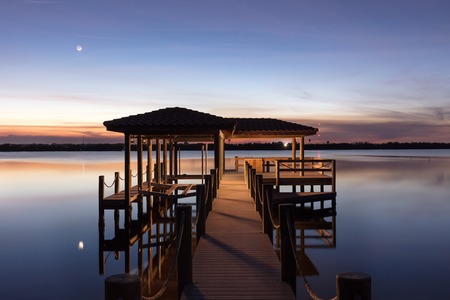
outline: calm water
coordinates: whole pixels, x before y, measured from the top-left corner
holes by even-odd
[[[308,278],[314,290],[323,298],[335,296],[335,275],[344,271],[360,271],[372,275],[373,299],[450,299],[450,216],[450,150],[379,150],[375,151],[332,151],[308,152],[307,156],[337,159],[337,248],[306,249],[306,253],[320,274]],[[0,299],[103,299],[103,280],[109,275],[123,272],[123,262],[108,258],[105,276],[98,275],[98,256],[97,197],[98,175],[104,175],[108,183],[112,182],[114,171],[122,171],[123,152],[84,152],[68,153],[51,152],[47,153],[0,153],[0,234],[1,246]],[[227,152],[227,157],[242,156],[290,156],[290,151]],[[194,167],[200,152],[183,153],[182,172]],[[299,299],[305,299],[303,286],[298,286]],[[227,167],[232,168],[235,160],[228,160]]]

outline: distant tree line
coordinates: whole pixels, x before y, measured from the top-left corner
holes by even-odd
[[[450,143],[428,143],[424,142],[402,143],[398,142],[380,143],[374,143],[365,142],[361,143],[334,143],[318,144],[310,143],[305,145],[305,150],[336,150],[387,149],[450,149]],[[79,144],[45,144],[35,143],[33,144],[0,144],[0,152],[38,151],[120,151],[124,150],[124,143],[108,144],[101,143]],[[275,142],[270,143],[243,143],[239,144],[225,143],[225,150],[287,150],[291,149],[291,143]],[[203,144],[199,143],[179,143],[178,146],[181,150],[201,150]],[[209,144],[207,150],[213,150],[215,145]],[[136,145],[132,145],[132,150],[136,149]]]

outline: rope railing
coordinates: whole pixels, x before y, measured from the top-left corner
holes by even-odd
[[[116,183],[116,179],[109,185],[104,182],[103,181],[104,186],[108,188],[112,188]]]
[[[178,237],[179,237],[175,255],[168,275],[160,290],[154,295],[150,297],[144,296],[140,297],[144,300],[155,300],[160,298],[164,293],[167,289],[170,279],[174,273],[176,262],[177,264],[179,252],[181,247],[181,243],[183,238],[184,228],[184,223],[186,216],[184,212],[183,212],[181,216],[181,224],[180,229],[178,233]]]
[[[297,270],[301,277],[303,281],[305,287],[308,293],[313,300],[323,300],[323,299],[317,296],[312,289],[308,281],[307,280],[305,275],[300,267],[300,263],[298,258],[296,254],[296,251],[294,239],[295,237],[292,236],[292,232],[295,232],[295,228],[292,228],[291,225],[293,220],[289,219],[292,217],[291,216],[290,214],[286,214],[286,219],[285,221],[287,224],[288,231],[289,235],[289,239],[292,253],[295,260]],[[335,300],[338,298],[336,297],[329,299],[331,300]],[[282,217],[283,216],[280,216],[280,222]]]
[[[279,165],[287,168],[288,169],[293,170],[294,169],[291,164],[293,163],[286,164],[284,163],[279,163]]]
[[[200,217],[200,207],[198,207],[198,204],[200,203],[196,203],[196,216],[195,220],[192,225],[192,228],[196,228],[198,224]]]
[[[200,219],[200,214],[199,209],[201,208],[196,208],[197,210],[196,214],[196,218],[192,226],[192,228],[196,228],[197,224],[198,226],[199,217]],[[203,199],[205,200],[204,202],[206,206],[210,190],[210,186],[207,185],[205,191],[205,195]]]
[[[131,177],[134,178],[136,178],[139,174],[140,173],[136,173],[134,176],[131,172]],[[146,171],[142,173],[142,177],[143,176],[147,175],[148,172]],[[126,180],[124,179],[126,178],[124,178],[120,176],[119,175],[119,179],[122,181]]]
[[[266,195],[267,201],[267,206],[269,207],[265,208],[268,210],[270,218],[273,228],[278,229],[279,229],[280,225],[280,219],[277,225],[277,222],[276,224],[272,212],[272,203],[268,202],[272,199]]]
[[[200,215],[199,208],[196,208],[197,212],[196,210],[196,218],[192,225],[192,229],[196,228],[198,224],[200,217]]]

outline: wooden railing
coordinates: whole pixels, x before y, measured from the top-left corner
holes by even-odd
[[[251,195],[255,201],[255,208],[260,213],[262,220],[262,231],[267,234],[273,245],[274,241],[274,228],[279,232],[279,241],[281,272],[281,279],[290,285],[292,289],[296,294],[296,276],[299,274],[309,295],[313,299],[321,299],[315,293],[308,282],[305,275],[300,267],[299,259],[297,255],[296,234],[296,223],[301,224],[304,219],[310,219],[319,220],[322,226],[319,228],[322,238],[328,247],[336,247],[336,195],[335,184],[336,172],[334,160],[320,159],[313,159],[297,160],[284,159],[275,161],[276,171],[276,184],[287,183],[281,180],[283,172],[289,172],[291,179],[293,172],[304,178],[320,175],[320,177],[327,176],[331,179],[332,191],[326,192],[279,192],[279,186],[272,184],[264,184],[264,173],[258,173],[247,161],[245,169],[245,178]],[[335,300],[346,299],[371,299],[371,278],[368,274],[357,272],[337,273],[336,280],[336,294]],[[303,184],[301,180],[292,181],[288,183]],[[304,243],[304,239],[300,235],[300,241]],[[306,245],[299,245],[303,250]],[[326,220],[332,218],[331,224]]]
[[[294,160],[290,159],[275,160],[275,185],[278,186],[283,184],[286,185],[295,184],[295,182],[301,182],[302,177],[306,183],[309,178],[309,182],[313,182],[316,178],[318,182],[324,179],[328,176],[332,191],[336,192],[336,164],[335,160],[329,159],[298,159]]]
[[[178,263],[178,284],[180,296],[184,285],[192,281],[192,250],[191,241],[192,233],[195,232],[197,243],[206,232],[206,219],[212,208],[212,203],[217,194],[217,189],[219,184],[217,170],[212,169],[210,175],[204,175],[204,184],[193,185],[189,184],[164,184],[150,183],[150,188],[136,189],[139,201],[145,198],[149,201],[156,199],[158,203],[170,203],[170,209],[175,207],[175,214],[177,229],[169,234],[161,233],[164,237],[168,236],[176,238],[172,241],[166,241],[147,244],[146,247],[154,246],[160,243],[165,245],[176,243],[177,253],[175,259]],[[148,216],[158,207],[148,204],[145,220],[135,220],[143,224],[150,223],[141,227],[140,231],[135,235],[126,227],[119,232],[118,212],[115,216],[115,233],[119,234],[128,231],[128,239],[124,239],[126,246],[111,242],[117,240],[116,234],[111,240],[105,240],[105,226],[104,209],[111,209],[128,211],[132,203],[121,200],[119,204],[113,206],[103,205],[109,202],[105,196],[104,187],[114,188],[114,195],[120,195],[124,200],[123,192],[119,192],[119,185],[120,175],[116,173],[114,182],[110,185],[106,185],[103,176],[99,176],[99,273],[104,274],[105,262],[104,251],[111,251],[118,252],[125,251],[125,272],[129,273],[131,269],[130,262],[130,245],[138,241],[144,233],[151,230],[154,220]],[[116,299],[115,291],[118,285],[124,286],[129,285],[128,274],[120,274],[119,278],[115,276],[107,278],[105,282],[105,294],[111,294],[111,299]],[[182,204],[178,201],[186,197],[195,197],[196,216],[193,222],[191,204]],[[157,299],[162,296],[173,272],[171,268],[168,278],[161,289],[156,295],[149,297],[142,296],[142,299]],[[168,209],[169,205],[163,205],[164,209]],[[127,226],[132,225],[129,221]],[[138,260],[142,263],[142,259]]]
[[[270,172],[273,167],[275,166],[274,162],[277,160],[282,159],[288,159],[285,157],[241,157],[235,156],[235,171],[238,173],[241,167],[245,167],[246,163],[250,164],[256,169],[260,172]]]

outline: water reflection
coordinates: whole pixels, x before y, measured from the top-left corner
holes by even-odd
[[[336,206],[331,205],[325,209],[316,203],[316,206],[313,205],[305,208],[303,207],[296,207],[295,214],[296,249],[297,250],[296,254],[299,261],[300,270],[299,274],[307,277],[320,275],[320,271],[316,266],[313,260],[308,255],[310,249],[332,249],[336,248],[337,237],[336,236],[336,223],[337,215]],[[279,229],[275,231],[276,240],[275,249],[279,256],[280,248],[280,234]],[[303,281],[298,277],[297,290],[304,290]]]
[[[312,287],[322,298],[335,296],[335,275],[343,271],[356,270],[371,274],[373,279],[373,299],[445,299],[450,297],[450,290],[447,282],[450,271],[450,243],[448,238],[450,229],[450,151],[440,152],[441,157],[417,158],[413,156],[431,156],[431,151],[425,150],[398,154],[397,158],[387,157],[383,151],[324,151],[321,156],[337,159],[337,179],[339,223],[335,234],[340,238],[335,248],[326,246],[322,239],[317,239],[324,247],[305,247],[305,252],[319,274],[308,278]],[[2,244],[0,264],[4,270],[0,290],[0,299],[103,299],[103,280],[108,275],[124,272],[124,252],[116,262],[113,253],[105,252],[105,276],[99,276],[97,183],[99,174],[104,174],[106,183],[112,183],[114,172],[123,169],[123,153],[100,152],[96,153],[19,153],[10,156],[0,153],[0,237]],[[139,242],[130,247],[130,268],[132,273],[138,273]],[[106,213],[105,239],[114,238],[114,211]],[[160,273],[156,273],[151,290],[155,292],[158,278],[165,278],[163,265]],[[143,247],[143,274],[148,264],[147,248]],[[255,156],[281,156],[285,153],[267,152],[261,154],[250,152]],[[234,158],[227,161],[227,168],[234,169]],[[148,243],[147,233],[141,237],[143,246]],[[228,157],[245,154],[233,151]],[[83,250],[78,249],[79,241],[83,241]],[[152,252],[153,258],[157,250],[154,246]],[[186,173],[187,163],[181,172]]]

